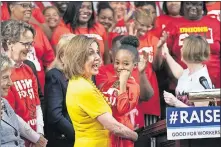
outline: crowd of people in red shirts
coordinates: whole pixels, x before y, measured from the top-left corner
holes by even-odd
[[[172,57],[184,68],[187,66],[182,62],[181,51],[184,39],[188,36],[194,34],[203,36],[210,45],[210,56],[209,60],[205,62],[207,66],[210,78],[215,88],[220,88],[220,2],[152,2],[148,1],[124,2],[99,2],[95,3],[91,2],[1,2],[1,21],[6,21],[10,19],[23,21],[31,25],[35,31],[35,36],[26,60],[33,62],[36,73],[37,80],[32,73],[31,77],[20,77],[25,72],[31,72],[29,67],[19,68],[12,75],[13,87],[6,98],[12,106],[15,111],[36,130],[36,120],[31,120],[26,113],[32,113],[36,116],[34,108],[32,108],[32,103],[39,106],[40,102],[44,113],[45,98],[44,97],[45,75],[50,65],[54,60],[56,55],[56,48],[61,37],[66,34],[83,34],[97,39],[100,49],[100,55],[103,61],[103,65],[99,68],[99,74],[95,77],[94,81],[98,87],[108,78],[114,74],[113,64],[113,51],[119,39],[123,36],[131,35],[136,36],[139,40],[139,44],[138,51],[140,55],[144,52],[148,53],[148,63],[145,72],[147,80],[152,88],[153,92],[148,101],[140,101],[136,107],[138,112],[135,119],[136,128],[141,128],[165,118],[165,109],[167,105],[164,100],[163,92],[168,91],[174,94],[177,81],[171,73],[166,62],[163,62],[163,54],[161,60],[157,60],[159,52],[158,48],[159,42],[166,38],[166,43]],[[39,95],[36,95],[40,101],[34,102],[30,95],[30,100],[25,99],[27,107],[26,109],[22,101],[20,105],[14,103],[14,99],[24,96],[22,92],[26,90],[35,96],[37,90]],[[25,84],[28,88],[28,80],[23,79],[32,79],[32,81],[38,81],[33,86],[26,89],[20,87]],[[140,72],[133,72],[137,83],[141,82],[138,76]],[[194,5],[194,9],[190,8]]]

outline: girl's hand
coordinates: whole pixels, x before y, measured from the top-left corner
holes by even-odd
[[[132,73],[128,70],[121,70],[119,78],[120,84],[122,83],[126,83],[131,74]]]

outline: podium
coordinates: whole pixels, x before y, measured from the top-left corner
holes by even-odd
[[[166,120],[161,120],[156,123],[144,128],[144,130],[143,131],[139,133],[139,138],[137,142],[135,143],[135,147],[219,147],[221,144],[221,138],[216,138],[194,139],[176,140],[167,140],[166,124]]]

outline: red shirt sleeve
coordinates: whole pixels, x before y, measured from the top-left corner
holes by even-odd
[[[99,72],[96,76],[95,78],[96,80],[96,84],[99,88],[100,87],[108,80],[107,70],[106,72],[105,66],[106,65],[102,66],[99,68]]]
[[[44,46],[45,52],[43,58],[43,62],[44,60],[43,65],[46,67],[48,67],[53,61],[55,57],[53,48],[52,47],[45,34],[42,32],[42,41],[44,42]]]
[[[45,18],[43,14],[42,13],[40,8],[37,7],[32,10],[32,15],[38,22],[43,24],[44,22],[45,24]]]
[[[118,99],[117,102],[117,109],[119,114],[123,115],[129,112],[137,106],[140,94],[140,89],[139,85],[134,82],[130,84],[128,84],[127,91],[128,92],[125,92],[119,95],[117,99]]]
[[[55,57],[53,48],[52,47],[48,39],[42,30],[37,25],[33,25],[36,30],[37,34],[36,37],[40,37],[38,39],[34,39],[38,41],[41,40],[42,44],[43,52],[42,60],[43,62],[43,66],[48,67],[53,61]]]

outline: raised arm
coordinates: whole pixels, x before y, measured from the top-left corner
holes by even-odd
[[[162,53],[163,46],[165,43],[167,39],[168,35],[168,33],[164,32],[163,31],[162,36],[158,42],[156,52],[154,56],[153,63],[152,63],[153,65],[153,69],[156,71],[160,69],[164,61],[164,59]]]
[[[146,69],[148,65],[148,60],[149,56],[144,50],[143,54],[144,55],[140,57],[140,62],[138,64],[139,75],[140,81],[140,100],[143,101],[147,101],[153,96],[154,92],[154,91],[149,81],[145,72]]]
[[[139,99],[140,93],[140,92],[135,82],[131,84],[131,88],[130,86],[128,90],[127,83],[127,82],[130,75],[130,71],[126,70],[122,70],[120,73],[119,82],[120,80],[119,89],[120,87],[117,100],[117,109],[119,114],[122,115],[123,115],[127,113],[136,107],[137,104]],[[135,85],[132,85],[133,84]]]
[[[166,42],[163,46],[163,53],[167,63],[173,75],[176,79],[179,79],[183,72],[183,68],[176,62],[170,54],[167,47]]]

